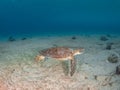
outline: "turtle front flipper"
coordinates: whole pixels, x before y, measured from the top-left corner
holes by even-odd
[[[76,61],[74,57],[70,60],[70,74],[72,77],[75,72],[76,68]]]

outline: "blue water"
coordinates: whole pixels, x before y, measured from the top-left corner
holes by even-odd
[[[53,33],[51,34],[76,33],[120,33],[120,0],[0,0],[0,35],[2,36],[11,35],[34,34],[38,34],[43,35],[41,34],[46,34]]]

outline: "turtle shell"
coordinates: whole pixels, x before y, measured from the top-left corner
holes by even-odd
[[[66,58],[72,56],[73,56],[73,50],[69,48],[65,47],[52,47],[54,48],[50,48],[40,51],[40,54],[46,57],[59,58],[57,59],[62,58]]]

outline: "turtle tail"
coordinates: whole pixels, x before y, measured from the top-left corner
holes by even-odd
[[[70,70],[71,68],[70,72],[70,76],[73,76],[74,72],[75,74],[76,66],[76,60],[73,58],[74,59],[70,60]]]

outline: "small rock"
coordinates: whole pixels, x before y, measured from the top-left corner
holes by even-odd
[[[106,48],[106,50],[111,50],[112,49],[112,45],[115,43],[107,43]]]
[[[108,61],[111,63],[117,63],[119,59],[118,55],[114,54],[112,54],[108,57]]]
[[[116,74],[119,75],[120,75],[120,66],[119,64],[116,68]]]
[[[108,37],[113,37],[109,34],[105,35]]]
[[[101,36],[100,39],[102,41],[107,41],[109,39],[105,36]]]
[[[97,74],[96,76],[95,74],[94,79],[97,80],[98,78]]]
[[[74,36],[71,38],[74,40],[77,38]]]
[[[15,41],[16,41],[11,35],[8,39],[8,41],[12,42]]]
[[[24,37],[20,40],[25,40],[28,39]]]

